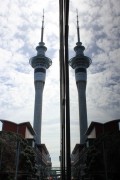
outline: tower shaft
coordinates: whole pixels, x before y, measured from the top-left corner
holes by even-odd
[[[85,48],[83,47],[81,42],[78,42],[76,47],[74,49],[76,52],[76,56],[72,58],[69,62],[69,63],[75,71],[75,77],[77,86],[78,94],[79,110],[79,114],[80,136],[80,143],[83,144],[85,143],[86,137],[85,132],[86,134],[87,128],[87,112],[86,97],[86,93],[87,77],[87,69],[89,66],[91,62],[91,59],[86,56],[84,56],[83,52]]]
[[[34,113],[34,122],[33,126],[36,133],[35,142],[36,140],[37,144],[41,144],[41,132],[42,116],[42,102],[43,92],[44,86],[44,82],[40,81],[36,81],[35,84],[35,98]]]
[[[79,116],[80,132],[80,142],[82,145],[85,141],[86,137],[85,133],[87,129],[88,125],[87,127],[87,114],[86,99],[86,82],[84,81],[79,81],[77,84],[78,93],[79,103]]]
[[[87,65],[86,67],[87,63],[83,61],[85,60],[86,62],[88,59],[88,58],[84,56],[84,58],[80,56],[76,57],[74,58],[74,62],[76,66],[75,67],[75,75],[78,92],[78,96],[79,108],[79,117],[80,133],[80,143],[83,144],[84,144],[86,139],[86,135],[85,134],[88,126],[87,125],[87,112],[86,97],[86,93],[87,77],[87,69],[86,71]]]

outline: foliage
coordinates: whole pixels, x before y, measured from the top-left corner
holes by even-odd
[[[0,132],[0,171],[1,177],[3,176],[5,180],[9,179],[13,179],[13,178],[15,174],[16,166],[16,162],[17,154],[20,156],[18,156],[19,161],[18,170],[18,174],[24,174],[28,173],[32,175],[33,173],[34,175],[36,171],[35,164],[35,153],[32,147],[28,145],[28,144],[27,140],[26,140],[19,135],[12,132]]]

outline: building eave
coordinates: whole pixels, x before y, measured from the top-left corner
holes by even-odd
[[[103,125],[103,123],[97,122],[92,121],[87,130],[85,134],[88,135],[89,135],[93,128],[97,125]]]
[[[32,127],[30,123],[31,122],[27,122],[17,123],[7,120],[1,119],[0,120],[3,124],[4,122],[7,123],[15,124],[16,126],[25,125],[27,126],[25,127],[29,127],[28,128],[33,136],[34,134],[35,136],[35,132]]]

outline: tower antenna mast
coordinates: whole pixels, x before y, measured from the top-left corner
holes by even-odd
[[[41,42],[43,42],[43,38],[44,30],[44,8],[43,10],[43,17],[41,30]]]
[[[78,42],[80,42],[80,34],[79,27],[78,14],[78,10],[76,8],[77,14],[77,32]]]

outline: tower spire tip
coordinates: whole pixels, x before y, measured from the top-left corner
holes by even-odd
[[[80,33],[79,26],[78,13],[78,9],[76,9],[77,17],[77,32],[78,42],[80,42]]]
[[[43,42],[43,38],[44,30],[44,8],[43,10],[42,22],[41,33],[41,42]]]

